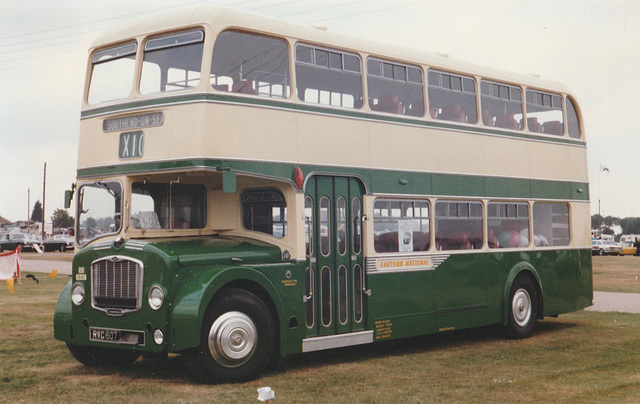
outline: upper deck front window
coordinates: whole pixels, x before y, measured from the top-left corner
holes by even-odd
[[[144,47],[144,54],[140,90],[140,94],[149,94],[183,90],[193,88],[199,84],[201,73],[201,66],[203,50],[204,34],[201,30],[187,31],[153,38],[147,41]]]
[[[289,56],[288,47],[284,40],[250,33],[231,31],[225,31],[220,34],[216,40],[213,51],[210,81],[213,88],[220,91],[228,91],[245,94],[282,98],[288,98],[290,94]]]
[[[97,104],[127,97],[131,92],[133,84],[137,43],[135,42],[130,42],[125,44],[96,51],[93,55],[91,61],[91,75],[88,94],[88,104]]]

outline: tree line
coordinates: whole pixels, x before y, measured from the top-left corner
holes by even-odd
[[[640,234],[640,217],[634,217],[620,218],[612,216],[603,216],[596,214],[591,216],[591,229],[600,229],[603,234],[615,235],[614,227],[622,227],[622,234]]]

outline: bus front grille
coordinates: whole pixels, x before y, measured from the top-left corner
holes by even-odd
[[[141,305],[142,283],[142,263],[124,257],[112,256],[96,261],[92,265],[92,306],[98,310],[104,311],[111,315],[121,315],[125,313],[140,310]]]

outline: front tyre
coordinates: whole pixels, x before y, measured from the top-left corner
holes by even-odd
[[[251,293],[241,289],[229,288],[211,303],[204,317],[200,346],[195,352],[190,362],[192,370],[198,376],[208,381],[219,381],[236,382],[248,380],[257,376],[267,365],[272,356],[275,343],[275,326],[271,313],[263,301]]]
[[[86,366],[93,367],[119,367],[131,364],[140,357],[140,353],[135,351],[112,349],[96,347],[80,346],[71,344],[67,344],[68,349],[74,358]]]
[[[539,299],[538,290],[533,280],[526,276],[518,276],[515,280],[511,288],[509,302],[509,311],[506,329],[508,337],[516,339],[528,338],[532,334],[537,322],[539,307]]]

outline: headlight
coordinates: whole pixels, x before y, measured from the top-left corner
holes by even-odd
[[[160,329],[156,329],[153,334],[153,338],[156,345],[161,345],[164,341],[164,337],[163,333]]]
[[[161,308],[164,301],[164,293],[161,287],[156,285],[151,288],[148,295],[148,299],[149,305],[153,310],[157,310]]]
[[[85,290],[83,285],[78,283],[73,286],[71,293],[71,298],[74,304],[78,306],[82,304],[84,300],[85,296]]]

